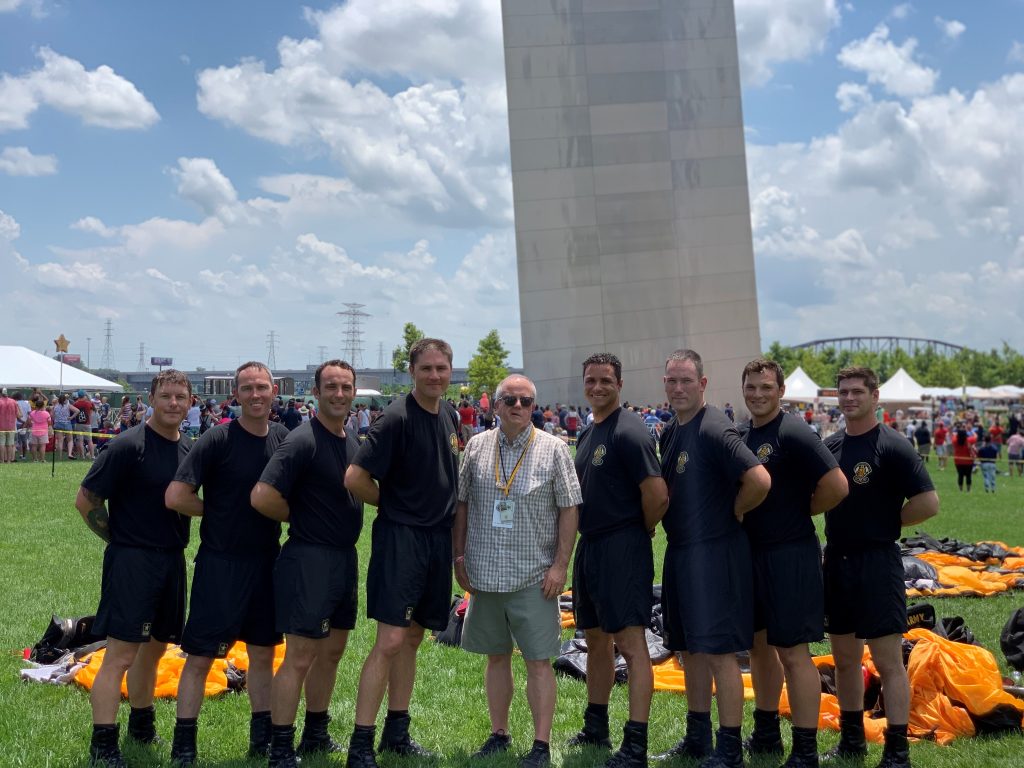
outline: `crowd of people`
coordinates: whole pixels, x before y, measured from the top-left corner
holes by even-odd
[[[881,677],[887,720],[882,767],[908,767],[909,686],[900,648],[908,620],[897,538],[901,529],[937,514],[938,499],[918,451],[901,434],[877,420],[878,379],[868,368],[844,368],[837,383],[844,425],[822,442],[798,415],[783,412],[784,378],[776,362],[756,358],[743,369],[742,389],[750,420],[740,424],[703,400],[707,382],[699,353],[679,349],[668,356],[663,377],[669,421],[621,403],[622,367],[616,356],[600,352],[583,361],[582,387],[589,409],[566,408],[539,409],[534,382],[518,373],[504,379],[482,410],[494,415],[493,429],[467,424],[469,404],[446,401],[453,353],[445,341],[423,338],[409,352],[413,391],[374,414],[353,406],[357,376],[348,362],[328,360],[315,372],[316,409],[290,430],[283,417],[297,406],[278,403],[271,373],[263,363],[247,362],[236,371],[232,416],[191,440],[181,428],[195,402],[186,376],[167,369],[153,379],[145,425],[126,430],[90,465],[75,503],[88,527],[107,542],[95,632],[109,638],[92,691],[92,765],[122,767],[117,716],[122,681],[127,674],[129,737],[144,744],[157,741],[153,693],[154,670],[169,643],[179,643],[188,655],[180,681],[171,753],[175,766],[194,766],[200,753],[199,722],[206,673],[239,639],[248,643],[249,752],[275,766],[296,766],[301,755],[344,751],[331,735],[328,711],[340,659],[357,620],[359,575],[355,546],[363,530],[363,504],[375,505],[366,586],[366,616],[376,621],[376,637],[359,675],[347,768],[376,768],[378,751],[423,759],[431,754],[412,737],[410,709],[419,647],[426,631],[447,628],[453,577],[470,596],[462,638],[464,649],[487,658],[483,675],[492,732],[472,758],[510,751],[509,711],[515,690],[511,660],[516,647],[526,661],[526,690],[535,739],[518,761],[522,768],[548,766],[557,691],[550,662],[561,641],[557,598],[571,580],[576,627],[586,636],[587,707],[569,746],[613,747],[609,717],[616,651],[627,663],[629,714],[607,768],[646,767],[653,678],[645,631],[651,620],[655,566],[651,541],[659,524],[667,537],[662,594],[664,643],[681,656],[687,677],[687,716],[678,745],[654,759],[689,758],[708,768],[741,767],[744,753],[783,756],[778,704],[784,681],[793,715],[789,768],[816,766],[820,686],[808,646],[828,635],[835,656],[842,736],[831,757],[862,759],[866,753],[861,662],[865,642]],[[756,702],[753,733],[742,741],[743,690],[736,653],[750,650]],[[200,545],[188,600],[184,556],[191,517],[199,518]],[[576,455],[556,431],[576,413]],[[824,556],[811,518],[826,515]],[[295,723],[303,690],[306,714],[297,747]],[[273,647],[286,638],[284,662],[273,672]],[[378,741],[375,724],[385,698],[387,711]],[[710,717],[714,690],[718,709],[717,735]],[[657,441],[646,420],[658,419]]]

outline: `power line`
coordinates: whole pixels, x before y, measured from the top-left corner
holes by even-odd
[[[267,366],[273,371],[276,367],[276,356],[277,340],[275,331],[271,330],[268,335],[267,340]]]
[[[343,350],[348,362],[356,369],[362,368],[362,353],[363,349],[362,340],[363,333],[361,325],[363,319],[373,316],[361,310],[367,305],[359,303],[344,303],[346,310],[335,314],[345,318],[346,325],[343,334]]]
[[[105,369],[112,370],[116,369],[112,340],[112,322],[110,318],[105,321],[105,341],[102,359],[101,367]]]
[[[145,343],[140,341],[139,348],[139,356],[136,371],[142,371],[146,370],[145,355]]]

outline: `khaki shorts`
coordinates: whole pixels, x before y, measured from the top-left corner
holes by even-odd
[[[479,592],[471,596],[465,619],[461,647],[470,652],[489,655],[503,655],[512,653],[514,643],[518,646],[524,658],[531,661],[553,658],[559,654],[561,642],[561,625],[557,599],[546,600],[542,592],[542,585],[538,583],[512,593]]]
[[[16,444],[16,430],[11,430],[9,431],[0,431],[0,447],[13,446]]]

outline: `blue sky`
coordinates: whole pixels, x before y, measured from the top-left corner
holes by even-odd
[[[351,0],[347,3],[185,2],[175,4],[0,0],[0,303],[11,322],[0,323],[0,342],[46,350],[61,331],[98,364],[105,318],[113,321],[115,363],[132,370],[142,341],[150,355],[170,355],[182,366],[226,367],[266,355],[266,333],[276,330],[278,366],[300,366],[341,350],[343,325],[334,314],[346,300],[367,304],[363,365],[377,365],[379,342],[389,351],[407,320],[451,340],[462,364],[486,330],[497,327],[518,364],[520,351],[500,18],[497,0]],[[1024,4],[1019,0],[908,3],[736,0],[763,344],[859,333],[921,335],[984,348],[1006,341],[1024,348],[1024,141]]]

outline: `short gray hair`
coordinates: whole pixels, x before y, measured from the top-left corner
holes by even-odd
[[[669,362],[674,361],[688,361],[692,362],[696,370],[698,378],[703,378],[704,374],[702,358],[697,352],[691,349],[677,349],[668,356],[665,363],[666,369]]]
[[[510,374],[503,379],[498,385],[495,391],[495,400],[499,400],[504,396],[506,384],[513,380],[521,380],[526,382],[530,387],[532,391],[534,400],[536,400],[537,393],[535,384],[527,377],[522,374]]]

